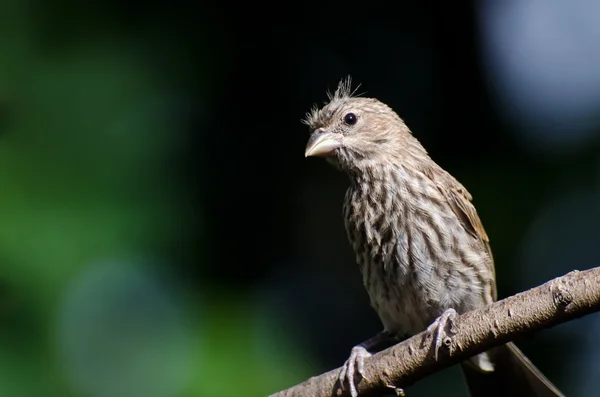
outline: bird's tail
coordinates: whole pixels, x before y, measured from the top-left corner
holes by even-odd
[[[528,359],[512,342],[493,349],[489,353],[494,366],[494,372],[483,372],[474,368],[469,362],[463,362],[462,367],[471,397],[489,397],[504,396],[515,397],[519,396],[528,397],[565,397]]]

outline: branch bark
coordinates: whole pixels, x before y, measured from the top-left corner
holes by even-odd
[[[457,316],[452,331],[452,337],[445,340],[437,361],[433,357],[430,338],[423,332],[366,359],[364,363],[366,376],[357,386],[359,397],[377,396],[404,388],[429,375],[491,348],[505,343],[519,336],[553,326],[600,310],[600,267],[582,271],[574,271],[526,291],[496,302],[491,305]],[[337,380],[340,368],[311,378],[302,383],[271,395],[270,397],[320,396],[327,397],[343,395]]]

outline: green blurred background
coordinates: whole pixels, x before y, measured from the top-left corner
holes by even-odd
[[[348,73],[363,90],[391,105],[405,120],[436,161],[456,176],[472,193],[495,253],[500,297],[508,296],[570,271],[600,265],[598,222],[600,218],[600,29],[595,20],[600,6],[591,1],[541,3],[536,1],[398,2],[394,5],[304,2],[269,5],[237,2],[197,2],[155,3],[3,0],[0,4],[0,396],[121,397],[264,396],[342,364],[353,346],[381,329],[370,307],[342,225],[341,207],[347,180],[322,160],[303,158],[308,133],[299,119]],[[600,356],[596,342],[600,321],[595,314],[516,341],[534,363],[569,396],[591,396],[600,386]],[[453,367],[406,389],[410,396],[466,395],[458,369]]]

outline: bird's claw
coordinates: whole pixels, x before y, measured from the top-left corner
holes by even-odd
[[[455,310],[450,308],[443,312],[441,316],[436,319],[427,329],[427,332],[434,337],[433,343],[435,360],[437,361],[438,357],[438,352],[443,343],[444,339],[450,336],[446,334],[446,329],[449,324],[451,326],[457,314]]]
[[[347,379],[350,389],[350,393],[351,397],[357,397],[358,395],[354,378],[355,372],[358,372],[362,378],[366,378],[364,372],[364,359],[372,355],[361,345],[353,347],[350,356],[343,365],[339,375],[340,387],[344,390],[344,383]]]

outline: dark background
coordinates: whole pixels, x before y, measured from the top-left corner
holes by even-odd
[[[0,10],[0,396],[198,396],[267,395],[342,364],[353,346],[380,330],[379,321],[370,308],[343,227],[341,208],[347,180],[321,159],[303,158],[308,131],[300,121],[315,102],[320,105],[339,80],[350,74],[365,95],[379,98],[399,113],[433,158],[469,188],[493,245],[500,297],[511,295],[565,273],[600,265],[599,202],[600,63],[600,30],[592,17],[600,10],[591,2],[544,6],[529,2],[396,2],[393,7],[372,3],[215,3],[51,2],[6,0]],[[519,340],[517,344],[546,375],[569,396],[590,396],[598,386],[597,315],[593,315]],[[458,369],[452,368],[407,388],[408,395],[466,395]]]

